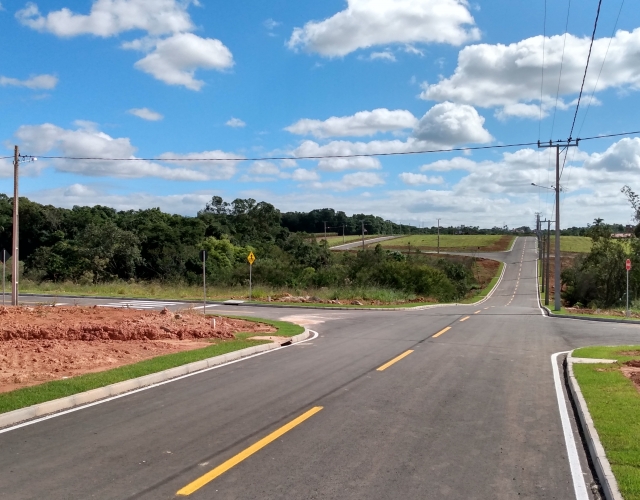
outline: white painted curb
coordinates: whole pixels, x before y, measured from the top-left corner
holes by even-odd
[[[270,343],[250,347],[155,373],[69,396],[20,409],[0,414],[0,429],[9,426],[28,420],[93,402],[118,395],[138,389],[167,381],[171,379],[241,359],[271,350],[281,348],[281,344],[275,343]],[[310,337],[311,333],[306,327],[303,333],[290,338],[292,344],[306,340]]]
[[[569,387],[577,407],[579,419],[583,428],[594,467],[605,497],[608,500],[624,500],[619,490],[618,485],[594,425],[585,400],[573,372],[573,351],[571,351],[567,357],[567,367],[569,382]]]

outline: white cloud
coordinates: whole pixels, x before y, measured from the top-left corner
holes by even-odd
[[[383,132],[390,132],[415,127],[418,121],[412,113],[406,110],[395,110],[391,111],[385,108],[381,108],[370,111],[362,111],[350,116],[332,117],[326,120],[302,119],[284,129],[294,134],[301,135],[311,135],[318,138],[358,136],[368,136]]]
[[[455,45],[478,39],[480,35],[479,30],[473,26],[475,21],[469,12],[466,0],[399,0],[391,1],[369,0],[348,0],[348,8],[323,21],[310,21],[302,28],[295,28],[288,43],[288,48],[295,49],[302,48],[310,52],[316,52],[326,57],[338,57],[346,55],[358,49],[393,43],[445,43]]]
[[[31,89],[54,89],[58,82],[58,78],[52,75],[46,74],[31,77],[25,80],[0,76],[0,86],[10,86],[25,87]]]
[[[396,62],[397,60],[395,56],[391,51],[387,49],[387,50],[380,52],[374,52],[369,55],[368,59],[372,61],[377,60],[382,60],[390,62]]]
[[[128,113],[148,121],[158,121],[163,119],[164,117],[163,115],[148,108],[133,108],[129,110],[128,109]]]
[[[232,118],[228,120],[225,124],[227,126],[234,128],[241,128],[246,126],[246,124],[243,120],[233,117]]]
[[[346,190],[362,187],[374,187],[385,183],[381,175],[376,173],[366,172],[354,172],[356,173],[347,174],[343,177],[339,184],[344,185]]]
[[[449,145],[465,143],[487,143],[493,140],[491,134],[483,127],[485,119],[471,106],[455,104],[450,102],[446,102],[435,105],[424,115],[414,130],[414,136],[419,140],[442,145]]]
[[[155,47],[147,56],[135,63],[135,67],[170,85],[181,85],[191,90],[199,91],[205,83],[194,78],[195,71],[199,68],[221,70],[234,66],[233,56],[229,50],[220,40],[200,37],[191,33],[178,33],[167,38],[159,40],[155,43]],[[130,44],[124,48],[134,47]]]
[[[201,181],[213,179],[228,179],[234,175],[236,163],[233,159],[242,157],[219,151],[213,151],[183,155],[168,153],[161,155],[164,162],[189,168],[171,168],[156,162],[138,159],[134,154],[136,150],[128,138],[114,138],[96,129],[95,124],[88,122],[76,122],[77,130],[69,130],[50,124],[31,126],[20,126],[15,135],[24,151],[37,156],[52,152],[59,152],[60,156],[82,158],[110,158],[118,160],[69,160],[59,159],[51,161],[57,171],[96,177],[135,178],[156,177],[170,180],[191,181]],[[197,162],[188,162],[194,158],[221,158],[221,161]],[[178,158],[174,161],[169,161],[170,158]]]
[[[77,14],[66,8],[42,16],[36,3],[28,3],[25,8],[16,13],[16,17],[22,24],[39,31],[52,33],[60,37],[72,37],[82,35],[109,37],[133,30],[142,30],[148,34],[144,37],[123,43],[122,48],[142,51],[148,54],[136,63],[135,67],[170,85],[180,85],[192,90],[200,90],[205,83],[195,78],[196,69],[223,70],[234,66],[233,57],[230,51],[220,40],[200,37],[190,32],[196,29],[187,11],[190,4],[199,5],[198,0],[95,0],[89,14]]]
[[[440,176],[436,176],[430,177],[426,175],[422,174],[404,172],[398,175],[403,183],[410,185],[439,184],[444,184],[444,179]]]
[[[276,164],[266,161],[255,161],[249,169],[248,173],[252,175],[261,176],[267,175],[268,176],[276,176],[280,174],[280,170]]]
[[[507,45],[478,44],[465,47],[459,53],[457,67],[453,75],[434,84],[424,83],[421,98],[428,100],[443,101],[447,100],[488,108],[498,108],[497,116],[503,119],[510,116],[529,118],[538,118],[540,114],[541,77],[543,37],[537,36]],[[640,27],[631,32],[619,30],[613,38],[599,38],[594,42],[585,89],[593,88],[608,47],[611,42],[604,69],[601,74],[598,86],[599,92],[609,88],[640,89],[640,66],[637,62],[640,57]],[[560,97],[578,93],[581,85],[590,39],[567,34],[563,57],[564,35],[549,36],[545,41],[544,72],[544,84],[542,95],[542,111],[545,116],[555,103],[559,72],[562,65],[562,78],[559,91]],[[566,109],[569,105],[562,98],[559,103],[560,109]]]
[[[24,9],[19,10],[16,14],[16,18],[23,24],[35,30],[52,33],[60,37],[70,37],[88,34],[103,37],[111,37],[130,30],[142,30],[154,35],[191,31],[194,27],[187,10],[188,4],[195,3],[188,0],[95,0],[88,15],[76,14],[67,8],[51,12],[45,16],[41,14],[38,7],[35,3],[29,2]]]
[[[333,158],[323,159],[318,162],[318,169],[325,171],[334,171],[332,172],[348,170],[378,170],[382,168],[381,161],[374,157],[355,157],[353,158]]]
[[[271,31],[282,24],[281,22],[278,22],[270,18],[263,22],[264,27],[268,30]]]
[[[237,166],[243,158],[243,156],[218,150],[211,150],[198,153],[179,154],[170,152],[161,154],[159,157],[163,162],[188,168],[192,170],[196,169],[208,179],[226,180],[232,178],[236,172]]]
[[[292,172],[291,176],[292,180],[302,182],[318,181],[320,178],[317,172],[300,168],[299,168]]]
[[[412,45],[408,44],[404,46],[404,51],[407,53],[415,55],[424,56],[424,52],[422,50],[418,49]]]
[[[640,138],[625,138],[609,147],[604,153],[593,153],[584,163],[584,168],[592,170],[605,170],[609,172],[620,173],[630,173],[634,175],[640,174]],[[625,183],[634,181],[623,178],[620,178],[620,182]]]

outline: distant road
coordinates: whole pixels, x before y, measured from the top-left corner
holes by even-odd
[[[363,246],[362,245],[362,240],[357,241],[337,246],[331,247],[330,250],[347,250]],[[400,238],[401,236],[395,235],[397,236],[388,236],[377,238],[369,239],[365,239],[365,245],[369,245],[375,243],[392,239]]]

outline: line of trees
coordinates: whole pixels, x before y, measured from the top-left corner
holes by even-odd
[[[195,284],[200,282],[202,269],[198,254],[201,249],[207,249],[207,281],[213,285],[244,285],[247,279],[247,256],[252,250],[258,259],[253,268],[254,283],[279,287],[383,287],[443,300],[462,297],[477,285],[469,262],[462,259],[450,261],[422,256],[408,259],[400,253],[385,251],[381,247],[357,253],[331,252],[325,242],[318,242],[310,233],[292,230],[303,228],[316,230],[312,222],[332,215],[353,225],[360,220],[368,221],[370,234],[399,231],[392,223],[371,215],[346,216],[328,209],[313,211],[307,214],[282,214],[271,204],[250,199],[237,199],[229,203],[216,196],[194,217],[167,214],[158,209],[119,211],[104,206],[63,208],[40,204],[20,198],[20,259],[24,266],[24,276],[33,281],[74,282],[94,284],[117,280],[126,281],[144,280]],[[0,193],[0,248],[11,248],[12,220],[12,199]],[[419,228],[404,226],[408,232]]]

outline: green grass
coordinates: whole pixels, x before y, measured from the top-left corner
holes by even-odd
[[[588,253],[591,251],[592,241],[590,237],[574,236],[560,236],[560,248],[561,252]],[[551,236],[550,246],[552,254],[555,247],[555,236]]]
[[[330,248],[331,247],[338,246],[343,244],[343,236],[328,236],[326,240]],[[344,237],[344,244],[351,243],[362,240],[362,235],[349,235]],[[383,235],[365,235],[365,241],[369,239],[378,238],[385,236]],[[324,236],[319,238],[317,238],[318,242],[324,240]]]
[[[223,341],[218,341],[213,345],[200,349],[160,356],[136,363],[100,372],[81,375],[67,379],[53,381],[0,394],[0,413],[6,412],[76,394],[108,385],[151,374],[179,366],[268,342],[247,339],[257,333],[238,333],[235,340]],[[273,335],[290,337],[301,333],[305,330],[301,326],[286,322],[256,318],[238,317],[248,321],[264,323],[275,327],[279,330]]]
[[[492,279],[488,285],[477,294],[474,296],[463,300],[459,303],[466,304],[472,304],[481,300],[485,298],[493,289],[496,285],[499,279],[501,274],[504,267],[504,263],[500,263],[500,265],[495,276]]]
[[[640,420],[637,416],[640,412],[640,395],[630,380],[623,376],[619,369],[620,365],[591,364],[574,364],[574,372],[602,443],[623,497],[627,500],[640,500]],[[591,347],[578,349],[572,354],[576,357],[586,357],[608,359],[615,359],[622,362],[632,359],[640,359],[640,356],[626,356],[617,354],[621,351],[639,351],[640,346],[618,346],[616,347]]]
[[[475,250],[478,246],[482,250],[483,247],[488,247],[497,243],[500,239],[502,235],[440,235],[440,248],[472,248]],[[412,248],[437,248],[438,235],[414,235],[386,241],[379,243],[384,247],[408,247],[410,243]]]

